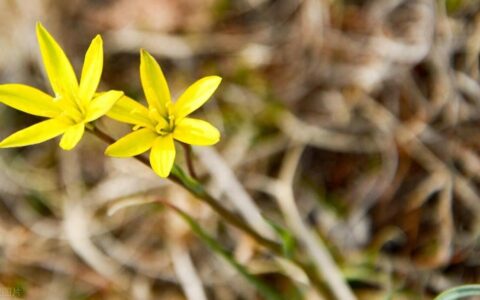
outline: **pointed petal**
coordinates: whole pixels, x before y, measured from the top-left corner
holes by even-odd
[[[37,144],[53,138],[63,133],[72,125],[64,120],[56,119],[50,119],[36,124],[19,131],[11,135],[3,140],[0,144],[0,148],[20,147],[30,145]]]
[[[149,129],[143,128],[128,134],[109,146],[105,151],[106,155],[114,157],[130,157],[138,155],[146,151],[151,148],[154,141],[158,136],[155,132]]]
[[[90,122],[99,118],[107,113],[112,107],[123,95],[123,91],[117,91],[113,90],[102,94],[92,100],[87,107],[86,122]]]
[[[195,145],[203,146],[212,145],[218,142],[220,138],[220,134],[218,130],[208,122],[202,120],[190,118],[183,118],[176,126],[173,135],[175,139],[188,144]]]
[[[63,135],[59,144],[62,149],[66,150],[70,150],[74,148],[78,143],[82,137],[84,133],[85,126],[83,123],[79,123],[72,126],[67,129]]]
[[[218,87],[221,81],[221,77],[215,76],[209,76],[201,79],[197,81],[193,84],[183,93],[175,104],[174,108],[175,116],[178,119],[185,117],[203,105],[212,95]]]
[[[97,35],[92,41],[86,53],[80,82],[79,93],[80,98],[83,102],[84,106],[92,99],[97,88],[99,84],[103,67],[103,42],[101,36]]]
[[[150,109],[155,108],[161,116],[167,116],[167,106],[171,101],[169,89],[165,78],[159,65],[153,57],[146,51],[142,49],[141,52],[140,73],[142,86]]]
[[[76,95],[78,90],[78,82],[73,68],[65,54],[61,48],[54,39],[40,23],[37,23],[36,31],[41,53],[47,74],[56,96],[64,96],[73,99],[73,95]]]
[[[149,119],[149,112],[147,108],[138,102],[126,96],[124,96],[119,99],[107,114],[107,116],[118,121],[142,126],[153,129],[156,125]]]
[[[18,110],[37,116],[53,118],[60,114],[62,111],[59,104],[50,96],[39,90],[32,87],[20,84],[4,84],[0,86],[0,102]]]
[[[152,148],[150,154],[150,162],[153,169],[157,175],[164,178],[168,177],[173,166],[175,158],[175,147],[173,141],[172,135],[166,135],[168,136],[158,137],[154,140]]]

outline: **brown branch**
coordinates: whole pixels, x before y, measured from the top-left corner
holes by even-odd
[[[189,173],[191,177],[197,180],[198,180],[198,178],[195,171],[193,162],[192,149],[190,145],[184,143],[180,143],[182,146],[184,150],[186,160]]]

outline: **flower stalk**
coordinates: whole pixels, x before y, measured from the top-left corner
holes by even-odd
[[[219,204],[219,201],[209,194],[198,181],[188,175],[176,164],[174,164],[168,179],[178,184],[187,190],[192,194],[207,204],[216,212],[223,217],[223,219],[235,227],[246,233],[260,244],[277,253],[281,253],[282,249],[281,245],[263,237],[259,234],[247,224],[241,220],[238,216]],[[115,141],[115,139],[97,127],[93,126],[89,126],[87,130],[105,142],[110,144]],[[133,157],[140,162],[150,168],[150,161],[144,156],[138,155]]]
[[[197,180],[189,176],[176,164],[174,164],[170,173],[168,179],[174,182],[184,188],[190,193],[201,201],[208,205],[214,211],[221,216],[224,221],[243,232],[255,240],[260,245],[268,249],[277,255],[283,257],[284,255],[284,247],[278,242],[263,237],[237,215],[221,205],[219,200],[210,195]],[[315,269],[301,258],[301,254],[295,251],[289,259],[300,268],[303,270],[313,285],[317,289],[323,294],[331,294],[331,293],[320,278]],[[102,130],[95,126],[88,126],[87,130],[101,140],[110,145],[115,139]],[[135,155],[133,158],[150,168],[150,162],[147,157],[140,155]]]
[[[192,178],[197,179],[198,179],[193,162],[192,151],[192,149],[190,145],[183,143],[181,143],[182,147],[183,147],[186,161],[189,174]]]
[[[207,121],[194,118],[190,116],[207,102],[216,90],[222,79],[218,76],[208,76],[196,81],[184,91],[176,101],[172,100],[166,80],[158,63],[147,51],[141,49],[140,78],[147,102],[146,106],[116,90],[97,92],[103,68],[103,43],[100,35],[93,39],[86,53],[81,76],[77,77],[70,62],[60,46],[42,25],[37,23],[37,35],[46,73],[52,87],[53,95],[49,95],[35,88],[20,84],[0,84],[0,102],[18,110],[48,119],[17,132],[0,141],[0,148],[20,147],[37,144],[62,135],[59,146],[65,150],[71,150],[80,142],[85,130],[90,132],[108,144],[105,154],[113,157],[133,157],[154,171],[159,177],[167,178],[181,186],[220,215],[224,221],[245,233],[258,243],[279,257],[285,257],[303,270],[313,285],[323,294],[332,295],[325,286],[318,271],[308,261],[308,257],[302,253],[300,248],[289,245],[281,235],[277,236],[280,242],[264,237],[238,215],[223,206],[220,201],[207,192],[196,176],[190,145],[207,146],[216,144],[220,139],[220,131]],[[97,127],[93,122],[105,115],[120,122],[133,125],[132,132],[117,140]],[[176,150],[174,141],[180,142],[184,151],[188,168],[188,174],[175,163]],[[149,157],[141,155],[149,150]],[[241,266],[237,265],[240,272],[244,271]],[[271,299],[277,298],[267,292]]]

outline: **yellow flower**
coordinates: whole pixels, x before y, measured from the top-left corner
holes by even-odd
[[[103,65],[103,49],[101,36],[97,35],[92,41],[86,55],[79,84],[73,68],[63,51],[53,38],[41,24],[37,23],[36,31],[41,53],[47,74],[54,92],[56,96],[53,97],[35,88],[20,84],[6,84],[0,85],[0,102],[24,112],[49,119],[14,133],[0,142],[0,147],[4,148],[25,146],[40,143],[63,134],[60,143],[61,148],[69,150],[76,146],[83,135],[86,123],[96,120],[105,114],[124,93],[120,91],[109,91],[97,97],[95,95],[101,76]]]
[[[212,145],[218,142],[220,138],[220,132],[209,123],[202,120],[186,117],[205,103],[216,90],[221,81],[221,77],[215,76],[204,77],[192,84],[179,98],[176,102],[172,103],[168,86],[160,67],[153,57],[146,50],[141,50],[140,76],[148,107],[147,108],[134,100],[124,96],[114,105],[107,115],[112,118],[120,121],[136,125],[133,132],[128,134],[108,147],[105,152],[108,156],[119,157],[129,157],[138,155],[150,149],[150,163],[154,171],[161,177],[168,177],[175,159],[175,152],[174,139],[192,145]]]

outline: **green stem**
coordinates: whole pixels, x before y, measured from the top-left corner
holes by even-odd
[[[177,165],[175,164],[172,169],[170,176],[168,178],[186,189],[192,194],[207,204],[216,212],[220,215],[229,223],[235,227],[246,233],[256,240],[260,244],[272,250],[277,253],[281,253],[282,249],[281,245],[275,242],[265,238],[260,235],[246,223],[242,221],[240,217],[222,206],[216,199],[207,192],[205,190],[201,184],[193,178],[184,173],[182,169]],[[92,133],[107,143],[111,144],[116,141],[106,133],[96,127],[88,128],[88,131]],[[150,168],[150,164],[149,159],[141,155],[133,157],[145,165]]]
[[[207,204],[215,211],[224,218],[227,222],[245,232],[252,237],[258,242],[268,248],[278,253],[282,251],[281,245],[275,242],[265,238],[260,235],[246,223],[242,221],[240,217],[230,211],[218,203],[221,203],[208,193],[199,182],[185,174],[182,169],[175,164],[172,169],[169,179],[177,183],[185,188],[198,198],[202,200]]]
[[[201,227],[192,217],[174,205],[165,201],[159,202],[175,211],[178,215],[188,223],[192,231],[216,253],[221,256],[252,284],[253,284],[260,294],[264,296],[268,300],[284,300],[285,298],[277,291],[267,284],[257,276],[250,273],[248,269],[237,261],[230,252],[229,252],[218,242],[205,231]]]
[[[215,211],[222,216],[224,220],[243,231],[255,239],[260,244],[272,251],[279,256],[284,257],[284,248],[279,243],[266,239],[260,235],[244,222],[236,215],[232,213],[219,204],[219,201],[206,192],[201,184],[194,179],[186,175],[181,168],[176,165],[174,165],[169,178],[182,186],[211,207]],[[296,265],[302,269],[315,287],[324,294],[331,295],[331,293],[322,281],[317,273],[316,269],[311,265],[304,262],[297,253],[292,257],[290,258]]]
[[[179,166],[175,164],[168,178],[186,189],[193,195],[205,203],[225,220],[229,224],[239,229],[253,238],[256,242],[280,256],[284,256],[282,245],[269,239],[265,238],[256,232],[251,226],[246,223],[237,215],[222,206],[219,201],[209,194],[198,181],[186,174]],[[294,263],[304,271],[311,281],[314,286],[322,293],[330,294],[317,273],[309,264],[305,263],[301,255],[297,254],[290,258]],[[106,133],[94,126],[86,129],[105,142],[111,144],[116,141]],[[133,157],[137,160],[150,168],[150,164],[149,159],[141,155]]]

